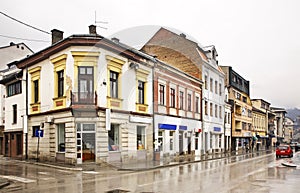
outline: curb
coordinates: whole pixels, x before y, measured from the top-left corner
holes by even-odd
[[[11,182],[7,181],[5,182],[0,183],[0,189],[1,189],[11,184],[9,183]]]

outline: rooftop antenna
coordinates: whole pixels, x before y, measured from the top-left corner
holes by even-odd
[[[106,30],[109,28],[105,27],[102,26],[98,25],[96,25],[100,23],[101,24],[108,24],[108,22],[104,21],[97,21],[96,12],[95,10],[95,23],[96,27],[98,27]]]

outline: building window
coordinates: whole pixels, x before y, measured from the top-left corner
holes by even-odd
[[[110,71],[110,97],[113,98],[118,98],[118,79],[119,73],[112,71]]]
[[[144,104],[145,102],[145,88],[144,90],[145,83],[139,80],[138,83],[138,103],[140,104]]]
[[[109,133],[108,131],[109,151],[119,151],[119,141],[120,143],[119,138],[120,134],[119,133],[119,125],[115,124],[111,124],[111,127]]]
[[[197,113],[201,112],[199,110],[200,107],[199,106],[199,98],[200,97],[196,96],[195,101],[195,112]]]
[[[206,91],[208,88],[208,78],[206,74],[205,76],[204,83]]]
[[[22,81],[17,81],[17,82],[10,84],[7,86],[7,95],[8,97],[18,94],[22,93],[21,82]]]
[[[223,84],[219,83],[219,94],[221,97],[222,93],[222,85]]]
[[[37,130],[40,130],[40,126],[33,126],[32,129],[32,137],[37,137],[35,135]]]
[[[165,86],[161,84],[159,86],[159,104],[161,105],[165,105],[164,99],[165,97]]]
[[[216,103],[215,106],[215,117],[218,117],[218,107]]]
[[[210,116],[213,116],[213,105],[214,104],[210,103]]]
[[[247,97],[243,96],[242,99],[243,102],[246,103],[247,103]]]
[[[17,122],[17,104],[15,104],[12,106],[13,110],[13,122],[11,123],[16,124]]]
[[[191,107],[191,101],[192,103],[191,98],[191,94],[188,94],[187,97],[187,103],[188,103],[187,105],[188,109],[186,110],[191,111],[192,110]]]
[[[179,101],[180,99],[179,108],[181,110],[183,110],[184,102],[184,93],[185,92],[181,91],[179,93]]]
[[[39,100],[39,80],[35,80],[33,81],[34,91],[34,101],[32,102],[37,103]]]
[[[146,142],[145,137],[145,127],[143,126],[137,126],[137,149],[140,150],[145,149],[145,140]]]
[[[57,148],[58,152],[65,152],[65,124],[57,124],[57,144],[58,144]]]
[[[222,106],[219,106],[219,118],[222,119]]]
[[[213,80],[214,79],[210,78],[210,91],[213,92]]]
[[[172,88],[170,90],[170,106],[171,108],[175,108],[175,90],[176,89]]]
[[[204,111],[205,109],[205,115],[208,115],[208,102],[206,100],[205,102],[204,109],[205,107]]]
[[[215,94],[218,94],[218,83],[219,82],[215,81]]]
[[[58,71],[57,74],[57,82],[58,88],[57,93],[58,91],[57,95],[58,97],[62,97],[64,94],[64,70],[60,70],[62,71]]]

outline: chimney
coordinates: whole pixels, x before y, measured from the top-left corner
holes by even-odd
[[[180,36],[184,38],[186,38],[186,35],[183,33],[181,33]]]
[[[56,29],[52,29],[54,30],[51,30],[52,36],[52,45],[58,42],[63,39],[63,33],[65,33],[61,31]]]
[[[90,25],[89,28],[89,34],[93,35],[97,35],[96,26],[94,25]]]
[[[114,37],[110,39],[112,40],[112,41],[116,43],[119,43],[119,39],[115,37]]]

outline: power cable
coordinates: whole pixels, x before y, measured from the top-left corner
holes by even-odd
[[[42,40],[30,39],[16,37],[3,35],[0,34],[0,37],[2,37],[16,39],[28,41],[41,42],[46,42],[47,43],[51,41]]]
[[[51,34],[51,33],[37,28],[31,25],[25,23],[10,16],[0,11],[0,13],[9,18],[15,21],[27,26],[34,29],[47,34]]]

